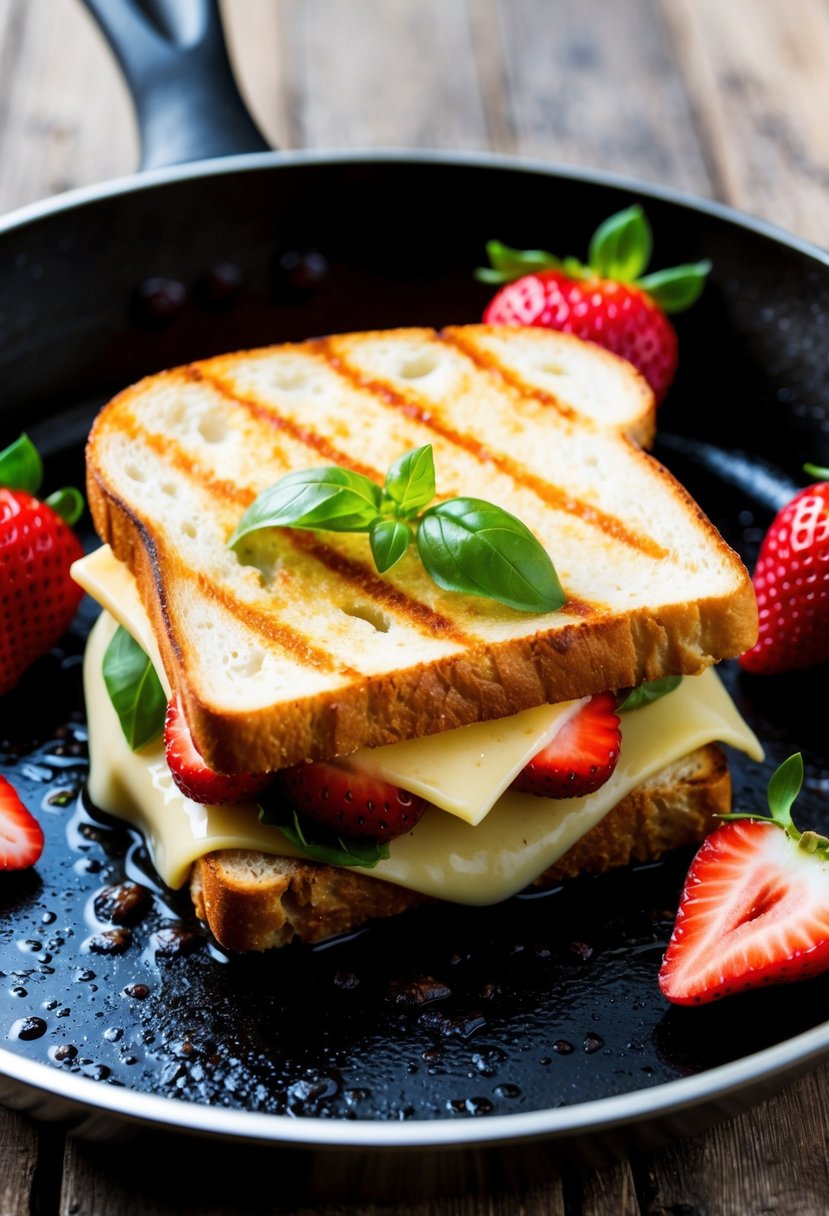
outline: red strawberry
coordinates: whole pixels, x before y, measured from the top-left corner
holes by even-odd
[[[783,763],[769,782],[769,804],[773,817],[723,816],[731,821],[704,840],[687,876],[673,933],[659,975],[660,988],[668,1000],[677,1004],[699,1004],[759,986],[805,979],[829,968],[829,840],[812,832],[799,832],[792,823],[790,809],[803,781],[803,760],[798,753]]]
[[[41,827],[24,805],[12,786],[4,777],[0,776],[0,871],[25,869],[33,865],[40,857],[43,850],[44,839]]]
[[[621,740],[620,720],[616,713],[616,696],[611,692],[594,695],[565,725],[547,746],[528,763],[512,784],[517,791],[555,798],[578,797],[591,793],[602,786],[613,773],[618,759]]]
[[[424,799],[377,779],[328,762],[300,763],[283,771],[277,776],[277,783],[285,797],[300,812],[326,828],[345,837],[375,841],[388,841],[412,829],[421,818],[427,805]]]
[[[651,232],[641,208],[635,205],[605,221],[591,239],[587,266],[573,258],[560,259],[541,250],[519,251],[492,240],[486,247],[493,267],[478,271],[479,280],[491,283],[506,283],[486,308],[483,319],[486,324],[538,326],[566,332],[594,342],[630,361],[647,379],[659,404],[673,380],[677,364],[677,337],[665,313],[686,310],[698,298],[711,264],[705,261],[643,276],[653,246]]]
[[[273,779],[273,773],[250,773],[222,774],[208,767],[195,745],[178,697],[174,697],[168,705],[165,717],[164,736],[166,760],[174,781],[185,796],[196,802],[206,804],[220,804],[254,799]]]
[[[50,650],[67,628],[74,616],[83,593],[69,575],[69,565],[84,554],[81,544],[69,525],[48,503],[41,502],[25,489],[0,487],[0,694],[10,690],[33,661]],[[0,453],[0,482],[2,478],[2,457]]]
[[[753,579],[759,610],[759,636],[756,645],[739,659],[743,669],[756,674],[772,674],[829,662],[829,481],[821,481],[802,490],[776,516],[763,541]],[[829,470],[806,466],[808,473],[829,477]]]

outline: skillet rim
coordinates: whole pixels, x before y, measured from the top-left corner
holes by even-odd
[[[111,1114],[130,1124],[244,1142],[321,1149],[407,1149],[488,1147],[603,1133],[717,1104],[728,1112],[728,1100],[741,1094],[740,1109],[829,1052],[829,1021],[763,1050],[694,1075],[621,1094],[562,1107],[472,1120],[431,1119],[400,1123],[297,1118],[260,1112],[229,1110],[167,1098],[61,1073],[0,1046],[0,1080],[18,1084],[17,1092],[0,1084],[0,1103],[49,1120],[66,1119],[70,1111],[49,1109],[49,1102],[59,1099],[71,1106],[73,1116]],[[718,201],[624,175],[521,156],[486,151],[384,148],[316,149],[239,154],[140,172],[81,187],[24,205],[0,217],[0,239],[39,221],[107,199],[136,194],[184,181],[265,170],[356,164],[444,166],[540,175],[611,188],[678,206],[757,234],[829,268],[829,251],[775,224]],[[749,1099],[753,1086],[762,1091]]]
[[[829,250],[778,225],[727,204],[688,192],[620,174],[521,156],[480,151],[458,151],[445,149],[380,147],[359,149],[306,149],[240,154],[186,163],[161,169],[144,171],[77,188],[27,204],[0,216],[0,236],[33,222],[98,201],[193,179],[266,169],[292,168],[307,165],[387,164],[444,165],[450,168],[479,168],[502,172],[537,174],[571,180],[589,185],[605,186],[666,202],[734,224],[813,258],[829,267]]]
[[[43,1102],[56,1097],[83,1107],[85,1112],[114,1114],[126,1122],[168,1131],[189,1132],[242,1142],[311,1148],[406,1149],[486,1147],[600,1134],[697,1109],[706,1102],[717,1103],[729,1114],[752,1103],[742,1100],[729,1106],[727,1100],[749,1089],[752,1082],[768,1086],[821,1058],[829,1048],[829,1021],[771,1047],[691,1076],[636,1090],[563,1107],[473,1119],[432,1119],[398,1123],[375,1120],[356,1121],[302,1117],[226,1109],[108,1085],[84,1077],[53,1071],[47,1064],[21,1057],[0,1046],[0,1077],[27,1086],[28,1103],[11,1103],[9,1092],[0,1088],[0,1101],[25,1112],[44,1115]]]

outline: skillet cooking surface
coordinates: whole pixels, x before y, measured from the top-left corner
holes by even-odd
[[[161,891],[136,836],[87,805],[80,655],[95,609],[88,601],[64,645],[38,664],[2,705],[0,765],[44,824],[48,845],[37,871],[4,877],[0,892],[0,1035],[13,1053],[110,1084],[242,1110],[355,1119],[429,1119],[546,1109],[636,1090],[733,1060],[821,1023],[829,1016],[829,978],[744,997],[701,1010],[667,1009],[655,983],[689,856],[569,884],[549,894],[482,910],[441,908],[412,913],[320,950],[292,947],[265,957],[227,958],[207,941],[183,896]],[[7,395],[4,441],[26,424],[46,452],[49,487],[82,479],[81,439],[99,402],[141,373],[221,350],[351,328],[475,321],[489,293],[470,278],[488,236],[517,245],[543,245],[547,230],[570,233],[569,248],[580,250],[598,220],[642,194],[537,172],[506,174],[480,164],[308,163],[289,172],[223,173],[133,191],[38,221],[14,234],[18,259],[0,285]],[[719,216],[657,198],[646,203],[658,237],[654,266],[711,256],[715,277],[692,313],[680,319],[681,378],[661,411],[657,455],[679,476],[750,565],[773,509],[793,491],[804,459],[826,462],[824,377],[826,268],[807,254]],[[753,680],[726,663],[725,680],[768,751],[763,767],[731,753],[736,805],[762,808],[768,775],[794,749],[804,753],[808,784],[797,806],[798,821],[828,831],[826,743],[806,702],[822,673]],[[170,317],[147,313],[134,290],[150,273],[178,280],[191,292]],[[209,299],[198,285],[219,259],[243,271],[231,298]],[[134,899],[125,912],[101,893],[122,883]],[[521,220],[510,202],[520,178]]]

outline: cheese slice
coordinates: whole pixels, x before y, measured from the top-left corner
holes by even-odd
[[[506,791],[478,827],[431,806],[413,831],[391,842],[391,857],[362,874],[393,882],[434,897],[467,904],[493,904],[521,890],[556,861],[630,791],[661,768],[707,742],[719,740],[744,750],[755,760],[762,760],[762,748],[712,670],[686,680],[668,697],[624,716],[621,756],[613,776],[598,792],[581,799],[553,800]],[[102,659],[117,622],[104,611],[91,632],[84,663],[91,768],[89,790],[95,805],[130,822],[142,832],[162,880],[174,889],[187,881],[193,861],[206,853],[229,848],[252,849],[285,856],[302,857],[277,828],[260,824],[255,804],[221,807],[197,805],[182,795],[172,781],[160,740],[135,753],[128,747],[103,683]]]

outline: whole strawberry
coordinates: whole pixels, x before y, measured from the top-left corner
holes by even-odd
[[[493,240],[486,245],[491,267],[476,272],[482,282],[505,284],[484,311],[485,324],[539,326],[569,333],[596,343],[631,362],[648,381],[659,404],[673,381],[678,361],[677,335],[666,314],[690,308],[701,292],[711,263],[704,261],[644,275],[652,251],[652,231],[641,208],[637,204],[609,218],[595,232],[590,242],[587,265],[572,257],[562,259],[541,250],[519,251]]]
[[[762,543],[753,579],[759,609],[759,632],[757,644],[740,658],[740,665],[753,674],[772,674],[829,663],[829,470],[808,464],[805,472],[823,479],[801,491],[777,514]]]
[[[83,554],[82,546],[72,529],[84,506],[80,494],[74,489],[59,490],[44,501],[37,499],[43,472],[40,457],[29,439],[24,435],[0,454],[0,696],[12,688],[33,661],[49,651],[65,631],[75,614],[83,592],[71,579],[68,567]]]

